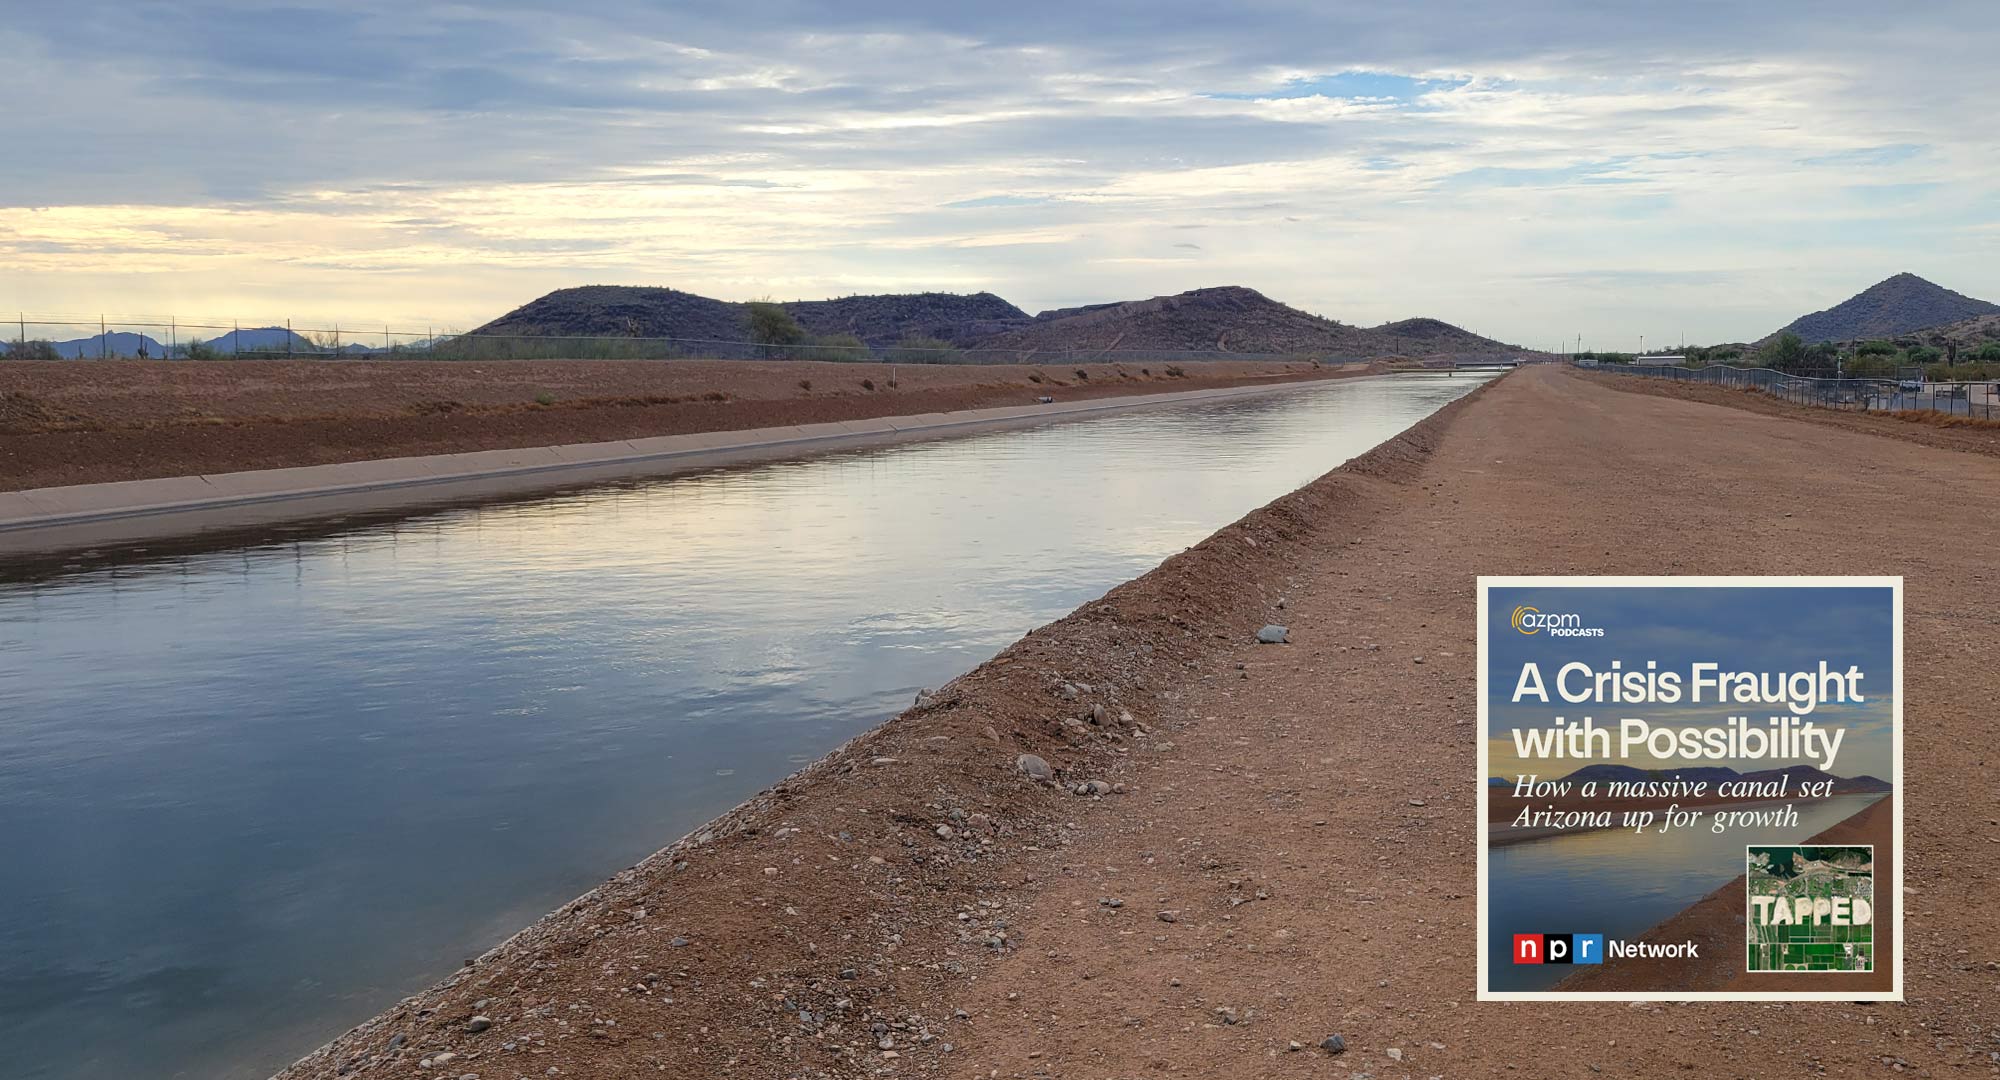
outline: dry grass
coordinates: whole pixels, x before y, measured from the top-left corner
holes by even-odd
[[[1895,419],[1932,427],[1945,428],[2000,429],[2000,420],[1927,410],[1896,410],[1885,414]]]

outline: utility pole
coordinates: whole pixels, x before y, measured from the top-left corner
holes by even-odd
[[[100,360],[108,359],[108,335],[106,329],[104,316],[100,313]]]

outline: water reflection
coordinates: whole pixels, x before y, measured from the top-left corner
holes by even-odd
[[[1018,637],[1415,421],[1478,383],[1465,375],[1392,377],[1217,403],[568,492],[557,496],[233,537],[235,547],[112,553],[62,568],[24,564],[0,591],[0,903],[0,1028],[12,1077],[262,1076],[909,702]]]

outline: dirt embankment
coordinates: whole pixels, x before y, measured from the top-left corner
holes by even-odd
[[[1991,1072],[2000,938],[1993,928],[1995,758],[1983,749],[2000,674],[1990,552],[2000,543],[2000,461],[1617,389],[1550,368],[1523,370],[1024,640],[918,706],[295,1066],[287,1080],[347,1076],[1310,1076],[1835,1076]],[[1479,573],[1859,573],[1906,576],[1906,1003],[1481,1004],[1474,1001],[1476,774],[1474,579]],[[1041,754],[1064,780],[1125,786],[1082,796],[1020,775],[1018,754]],[[1288,624],[1293,645],[1251,643],[1265,621]],[[1317,1048],[1338,1032],[1344,1053]]]
[[[1637,376],[1596,373],[1577,373],[1596,384],[1621,391],[1729,407],[1761,415],[1895,439],[1944,450],[2000,456],[2000,423],[1919,410],[1891,413],[1836,410],[1796,404],[1760,391]]]
[[[1357,375],[1378,370],[1366,365],[1322,366],[1309,362],[1210,362],[1181,364],[1009,365],[901,365],[812,362],[667,361],[333,362],[71,362],[0,364],[0,491],[505,448],[568,444],[1026,404],[1043,395],[1068,400]]]

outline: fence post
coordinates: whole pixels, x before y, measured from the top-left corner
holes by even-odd
[[[108,336],[104,317],[102,313],[100,315],[100,360],[108,359]]]
[[[286,322],[286,353],[288,360],[292,357],[293,351],[293,336],[291,320],[288,318]]]

